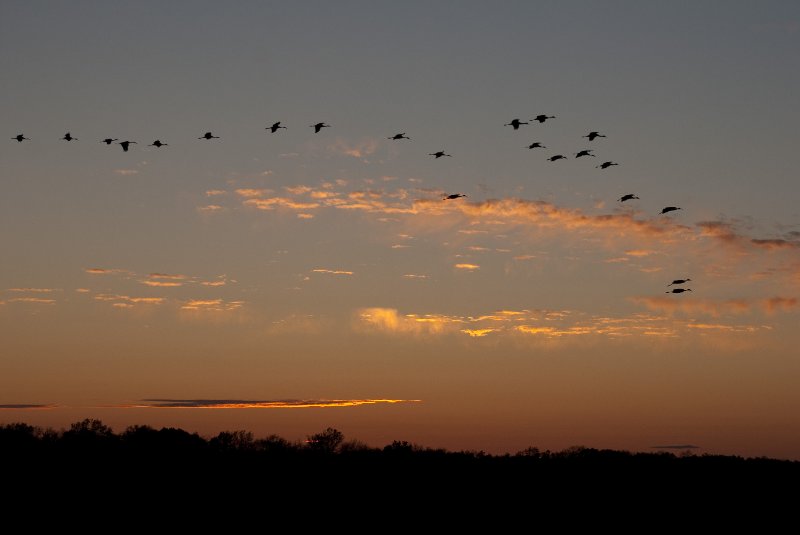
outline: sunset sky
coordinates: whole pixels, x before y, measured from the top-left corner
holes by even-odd
[[[698,452],[800,458],[800,185],[797,156],[800,139],[800,3],[792,1],[422,2],[4,2],[0,3],[0,184],[0,423],[19,421],[59,428],[84,417],[99,418],[119,431],[132,424],[178,426],[207,435],[235,428],[299,439],[330,426],[374,446],[404,439],[428,446],[513,453],[531,445],[555,450],[575,445],[648,451],[654,446],[697,445]],[[513,129],[506,122],[554,114],[555,118]],[[671,280],[687,278],[692,292],[669,294]],[[99,142],[106,137],[138,142],[127,151]],[[277,121],[288,127],[273,134],[264,128]],[[581,149],[592,149],[596,157],[574,157]],[[332,125],[315,134],[312,123]],[[197,139],[209,130],[220,139]],[[590,130],[606,135],[589,142]],[[411,140],[386,139],[401,132]]]

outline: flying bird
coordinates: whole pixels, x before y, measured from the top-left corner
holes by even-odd
[[[611,166],[619,165],[618,163],[607,161],[598,166],[596,166],[597,168],[606,169]]]
[[[28,138],[24,137],[24,135],[22,134],[18,134],[18,135],[10,139],[18,140],[16,141],[21,142],[24,140],[31,140]]]
[[[400,133],[398,134],[394,134],[396,135],[386,138],[392,140],[406,139],[410,140],[410,138],[406,136],[406,133]]]
[[[430,153],[429,155],[433,156],[437,159],[444,156],[451,157],[453,156],[448,154],[447,154],[443,151],[438,151],[434,153]]]
[[[535,142],[533,143],[527,147],[528,149],[541,148],[547,148],[539,142]]]
[[[202,136],[197,139],[204,139],[208,140],[213,139],[219,139],[219,137],[218,136],[214,136],[211,132],[207,132]]]
[[[558,154],[558,155],[551,156],[551,157],[547,159],[552,162],[562,159],[567,159],[566,156]]]
[[[151,144],[147,146],[154,146],[158,148],[162,147],[163,146],[168,146],[168,144],[164,143],[157,139]]]
[[[666,292],[664,293],[669,293],[678,294],[686,292],[691,292],[692,290],[688,288],[676,288]]]
[[[634,194],[627,194],[623,196],[617,201],[622,202],[623,202],[634,199],[640,199],[639,197]]]
[[[681,209],[680,207],[670,206],[663,208],[660,213],[661,214],[665,214],[669,212],[676,211]]]
[[[68,132],[60,139],[68,141],[77,140],[79,139],[72,137],[70,132]]]
[[[319,133],[321,129],[326,127],[330,127],[332,125],[328,125],[323,122],[321,122],[309,126],[315,129],[315,133]]]
[[[598,137],[607,137],[604,135],[600,134],[596,131],[592,131],[587,135],[581,137],[585,137],[589,139],[589,141],[592,141]]]
[[[514,119],[509,123],[508,123],[503,126],[512,126],[514,130],[518,130],[521,124],[530,124],[527,122],[522,122],[518,119]]]
[[[456,193],[458,194],[451,194],[446,196],[443,200],[451,200],[456,199],[462,197],[467,197],[467,195],[466,194],[462,194]]]
[[[119,140],[118,139],[118,138],[106,138],[102,140],[99,142],[109,145],[114,142]]]
[[[685,279],[677,279],[672,281],[668,286],[683,284],[692,280],[689,278]]]
[[[588,150],[583,150],[579,151],[576,155],[576,159],[577,158],[584,156],[590,156],[595,157],[595,155],[591,154],[592,150],[593,149],[586,149]]]
[[[554,116],[547,116],[543,114],[539,115],[538,115],[534,118],[530,120],[533,121],[537,121],[541,123],[544,123],[547,119],[551,119],[556,117]]]
[[[281,128],[285,129],[288,127],[282,126],[281,125],[281,121],[280,121],[273,123],[272,126],[264,128],[271,130],[272,133],[276,133]]]
[[[129,149],[129,145],[132,144],[137,144],[137,142],[133,141],[125,141],[117,143],[120,144],[123,150],[123,151],[127,152]]]

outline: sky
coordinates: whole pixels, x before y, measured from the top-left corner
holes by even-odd
[[[695,445],[698,452],[800,459],[800,300],[800,214],[796,150],[800,120],[800,3],[787,1],[630,2],[245,2],[21,2],[0,2],[0,117],[5,139],[0,146],[0,423],[22,421],[60,429],[81,418],[99,418],[119,431],[132,424],[181,427],[207,435],[238,428],[297,440],[330,426],[376,447],[401,439],[433,447],[513,453],[529,446],[555,450],[577,445],[651,452],[654,446]],[[127,152],[103,138],[135,141]],[[317,134],[309,124],[329,124]],[[278,120],[286,129],[265,129]]]

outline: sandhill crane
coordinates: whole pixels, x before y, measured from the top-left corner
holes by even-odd
[[[634,194],[627,194],[623,196],[617,201],[622,202],[623,202],[634,199],[640,199],[639,197]]]
[[[168,144],[164,143],[157,139],[151,144],[147,146],[154,146],[158,148],[162,147],[163,146],[168,146]]]
[[[24,137],[24,135],[22,134],[18,134],[18,135],[12,138],[10,138],[16,140],[21,143],[24,140],[31,140],[28,138]]]
[[[551,157],[547,159],[552,162],[562,159],[567,159],[566,156],[558,154],[558,155],[551,156]]]
[[[537,121],[541,123],[544,123],[547,119],[551,119],[556,117],[554,116],[547,116],[543,114],[539,115],[538,115],[534,118],[530,120],[533,121]]]
[[[511,122],[504,125],[505,126],[512,126],[514,130],[518,130],[521,124],[530,124],[527,122],[523,122],[518,119],[514,118]]]
[[[453,156],[448,154],[447,154],[443,151],[438,151],[434,153],[430,153],[429,155],[433,156],[437,159],[444,156],[451,157]]]
[[[672,206],[668,206],[668,207],[663,208],[660,213],[661,214],[665,214],[669,212],[680,210],[682,209],[679,207]]]
[[[691,292],[692,290],[688,288],[675,288],[664,293],[669,293],[678,294],[686,292]]]
[[[595,168],[606,169],[611,166],[615,166],[620,164],[614,162],[608,161],[607,161],[599,165]]]
[[[106,138],[102,140],[99,142],[109,145],[114,142],[119,140],[118,139],[118,138]]]
[[[68,132],[60,139],[68,141],[77,140],[79,139],[73,137],[70,132]]]
[[[264,128],[266,129],[270,129],[272,133],[276,133],[279,129],[285,129],[288,127],[282,126],[281,125],[281,121],[279,121],[274,123],[269,127]]]
[[[467,197],[467,195],[466,194],[462,194],[458,193],[456,194],[450,194],[443,198],[443,200],[451,200],[456,199],[462,197]]]
[[[211,132],[207,132],[202,136],[197,139],[203,139],[207,140],[214,139],[219,139],[219,137],[218,136],[214,136]]]
[[[589,139],[589,141],[592,141],[598,137],[607,137],[604,135],[600,134],[596,131],[592,131],[587,135],[581,137],[585,137]]]
[[[541,148],[548,148],[539,142],[534,142],[527,147],[528,149]]]
[[[321,122],[309,126],[315,129],[315,133],[319,133],[321,129],[327,127],[331,127],[331,125],[328,125],[323,122]]]
[[[690,277],[685,279],[677,279],[668,284],[668,286],[684,284],[685,283],[691,281]]]
[[[576,158],[578,158],[584,156],[590,156],[595,157],[595,155],[591,154],[592,150],[593,149],[585,149],[587,150],[582,150],[577,153],[576,154]]]
[[[387,138],[387,139],[394,140],[406,139],[408,140],[412,139],[408,137],[407,138],[406,133],[400,133]]]
[[[127,152],[129,149],[129,145],[132,144],[137,144],[137,142],[133,141],[124,141],[117,143],[120,144],[123,150],[123,151]]]

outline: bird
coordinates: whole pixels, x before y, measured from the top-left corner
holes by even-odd
[[[604,135],[600,134],[596,131],[592,131],[587,135],[581,137],[586,137],[591,141],[598,137],[607,137]]]
[[[527,122],[522,122],[518,119],[514,118],[511,122],[504,125],[505,126],[512,126],[514,130],[518,130],[521,124],[530,124]]]
[[[595,157],[595,155],[591,154],[592,150],[593,149],[585,149],[587,150],[582,150],[576,154],[576,158],[578,158],[584,156],[590,156]]]
[[[12,138],[10,138],[16,140],[21,143],[24,140],[31,140],[28,138],[24,137],[24,135],[22,134],[18,134],[18,135]]]
[[[151,144],[147,146],[154,146],[158,148],[162,147],[163,146],[168,146],[168,144],[164,143],[157,139]]]
[[[537,121],[541,123],[543,123],[548,119],[555,118],[555,116],[547,116],[543,114],[541,114],[532,119],[529,120],[533,121]]]
[[[691,292],[692,290],[688,288],[676,288],[666,292],[664,293],[668,293],[679,294],[685,292]]]
[[[127,152],[129,149],[129,145],[132,144],[137,144],[137,142],[133,141],[124,141],[117,143],[120,144],[123,150],[123,151]]]
[[[559,154],[557,155],[551,156],[551,157],[547,159],[552,162],[562,159],[566,159],[566,156],[564,156]]]
[[[400,133],[398,134],[394,134],[396,135],[386,138],[392,140],[406,139],[410,140],[410,138],[406,136],[406,133]]]
[[[676,211],[681,209],[680,207],[670,206],[663,208],[660,213],[661,214],[665,214],[669,212]]]
[[[218,136],[214,136],[211,132],[207,132],[202,136],[197,139],[204,139],[208,140],[213,139],[219,139],[219,137]]]
[[[467,197],[467,195],[465,194],[455,193],[457,194],[450,194],[443,198],[443,200],[451,200],[456,199],[462,197]]]
[[[67,132],[64,137],[60,138],[63,140],[70,141],[79,139],[72,137],[70,132]]]
[[[319,133],[321,129],[326,127],[330,127],[332,125],[328,125],[323,122],[321,122],[309,126],[315,129],[315,133]]]
[[[677,279],[668,284],[668,286],[683,284],[692,280],[689,278],[685,279]]]
[[[608,161],[607,161],[599,165],[595,168],[606,169],[611,166],[619,165],[619,164],[614,162]]]
[[[434,153],[430,153],[429,155],[433,156],[437,159],[444,156],[451,157],[453,156],[448,154],[447,154],[443,151],[438,151]]]
[[[272,126],[264,128],[271,130],[272,133],[276,133],[281,128],[285,129],[288,127],[282,126],[281,125],[281,121],[280,121],[273,123]]]
[[[534,142],[527,147],[528,149],[541,148],[547,148],[539,142]]]
[[[109,138],[104,138],[106,139],[99,141],[108,145],[116,141],[118,141],[118,138],[113,138],[115,139]]]
[[[621,197],[618,201],[620,202],[624,202],[628,200],[636,199],[640,199],[639,197],[634,194],[626,194]]]

